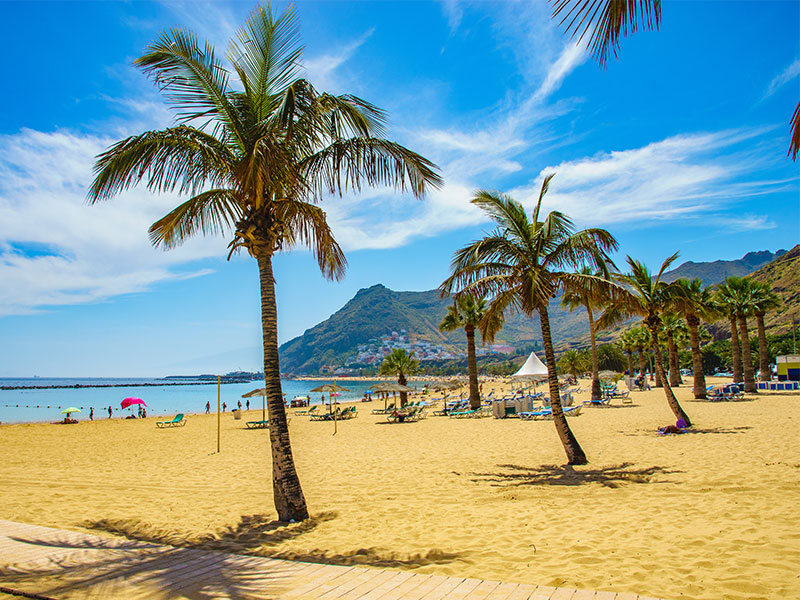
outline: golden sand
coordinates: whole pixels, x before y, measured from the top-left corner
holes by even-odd
[[[363,564],[440,574],[651,595],[660,597],[709,599],[800,598],[800,395],[762,393],[753,401],[720,403],[690,402],[690,385],[683,385],[677,394],[696,424],[694,433],[659,437],[655,428],[674,422],[661,390],[634,394],[634,406],[590,408],[569,421],[592,462],[587,466],[568,470],[552,422],[482,419],[458,420],[431,416],[422,422],[392,425],[368,412],[383,403],[358,404],[360,417],[340,424],[335,437],[332,424],[294,415],[290,427],[298,470],[313,517],[309,522],[277,528],[274,523],[267,430],[248,430],[228,413],[222,420],[222,453],[216,454],[216,416],[190,416],[184,429],[160,430],[154,420],[103,420],[71,426],[37,424],[0,427],[0,518],[68,529],[117,532],[153,541],[341,564]]]

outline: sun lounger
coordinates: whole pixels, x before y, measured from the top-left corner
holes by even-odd
[[[370,412],[373,414],[380,415],[391,413],[395,408],[395,404],[396,403],[392,402],[384,409],[374,409]]]
[[[260,420],[256,421],[245,422],[248,429],[255,429],[268,428],[269,424],[268,420]]]
[[[318,408],[317,404],[307,409],[299,410],[295,410],[294,413],[296,415],[306,415],[311,416],[309,415],[315,414],[318,409]]]
[[[185,426],[186,422],[185,418],[183,413],[177,415],[170,421],[155,422],[158,428],[162,428],[181,427]]]

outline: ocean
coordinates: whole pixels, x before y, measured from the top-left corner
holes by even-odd
[[[138,409],[120,409],[120,402],[127,397],[139,397],[146,403],[148,416],[172,416],[178,413],[204,413],[206,403],[211,402],[212,412],[216,412],[217,398],[217,385],[188,385],[183,380],[180,384],[165,386],[149,386],[145,384],[166,383],[164,379],[132,378],[0,378],[0,387],[38,386],[113,385],[122,387],[0,390],[0,422],[8,423],[57,421],[63,419],[61,408],[78,407],[83,411],[70,417],[88,421],[90,408],[94,408],[94,420],[108,418],[108,406],[113,408],[113,418],[125,417]],[[288,401],[297,396],[311,395],[312,404],[320,404],[322,393],[310,393],[311,389],[333,381],[282,380],[282,389]],[[222,384],[220,401],[227,404],[228,412],[241,400],[244,409],[247,401],[241,395],[263,386],[263,382]],[[351,391],[341,392],[339,401],[359,400],[375,381],[355,381],[343,379],[336,382]],[[261,407],[262,401],[260,396],[249,399],[251,410]]]

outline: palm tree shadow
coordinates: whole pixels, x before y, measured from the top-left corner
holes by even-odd
[[[320,513],[299,523],[294,524],[268,519],[267,515],[244,515],[235,526],[224,528],[214,533],[192,538],[176,532],[155,531],[146,523],[133,520],[102,520],[82,523],[83,527],[115,534],[131,540],[209,551],[216,551],[297,561],[347,566],[360,565],[388,568],[412,568],[435,563],[448,563],[462,558],[460,553],[449,553],[434,549],[424,554],[404,555],[378,548],[360,548],[347,552],[334,553],[324,549],[313,549],[301,553],[283,550],[279,547],[283,542],[292,540],[313,530],[320,524],[334,519],[339,515],[334,511]]]
[[[195,600],[210,600],[214,598],[255,598],[274,597],[286,591],[289,573],[267,561],[258,562],[246,557],[216,552],[208,553],[188,548],[161,548],[142,543],[84,537],[77,542],[73,536],[58,536],[45,538],[34,536],[18,536],[9,538],[28,546],[25,551],[52,550],[48,557],[0,566],[0,581],[22,591],[39,593],[43,591],[59,599],[121,597],[133,600],[179,597]]]
[[[577,468],[567,465],[544,465],[533,467],[509,464],[496,465],[503,470],[493,473],[468,473],[472,481],[478,483],[487,483],[495,487],[512,487],[532,485],[550,485],[577,486],[591,484],[599,484],[605,487],[614,488],[627,484],[658,483],[668,483],[664,480],[654,481],[655,476],[681,472],[657,466],[633,469],[633,463],[626,463],[595,468]]]
[[[748,430],[752,429],[752,426],[720,427],[704,427],[693,426],[683,430],[682,434],[671,434],[668,436],[658,436],[656,431],[642,429],[634,431],[625,431],[620,433],[627,436],[668,437],[674,437],[675,435],[718,434],[738,434],[743,433]]]

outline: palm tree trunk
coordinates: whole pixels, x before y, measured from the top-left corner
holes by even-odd
[[[561,405],[555,358],[547,309],[546,305],[538,309],[545,353],[545,363],[548,370],[548,379],[552,413],[555,426],[560,439],[567,455],[569,465],[583,465],[588,463],[586,456],[568,424]]]
[[[310,517],[294,463],[281,385],[278,349],[277,306],[271,255],[257,256],[260,275],[265,387],[267,392],[269,431],[272,459],[273,488],[274,502],[279,521],[301,521]]]
[[[627,356],[628,368],[628,376],[632,377],[634,372],[633,369],[632,350],[626,347],[625,351]]]
[[[734,313],[730,313],[731,340],[733,363],[733,381],[736,383],[743,381],[741,353],[741,347],[737,330],[736,317]]]
[[[644,377],[646,376],[646,372],[647,368],[644,353],[644,346],[638,346],[637,349],[638,353],[639,369],[640,374]]]
[[[741,313],[737,315],[739,327],[740,338],[742,346],[742,350],[744,382],[744,391],[750,393],[757,393],[757,388],[754,375],[754,371],[752,361],[752,356],[746,320],[746,316]]]
[[[405,386],[407,385],[407,380],[403,372],[398,372],[398,384]],[[402,392],[401,390],[400,395],[401,407],[405,407],[408,402],[407,392]]]
[[[756,313],[757,327],[758,331],[759,351],[760,381],[771,381],[771,371],[765,331],[764,316],[764,312],[761,313]]]
[[[587,310],[589,322],[591,350],[592,370],[592,382],[591,397],[592,401],[599,402],[601,399],[601,387],[599,377],[599,373],[598,358],[596,344],[596,336],[593,315],[591,308],[587,305]]]
[[[682,408],[674,394],[664,373],[662,361],[656,359],[655,364],[656,374],[662,381],[666,397],[669,405],[677,420],[683,419],[687,425],[692,425],[688,416]],[[648,322],[648,326],[651,332],[651,343],[653,352],[659,353],[657,324],[653,325]]]
[[[464,329],[467,337],[468,353],[469,394],[470,404],[470,408],[474,410],[481,408],[481,401],[478,383],[478,377],[475,344],[475,327],[472,325],[466,325]]]
[[[655,379],[655,387],[659,388],[663,386],[662,374],[663,370],[663,362],[660,350],[656,351],[651,350],[651,357],[654,363],[657,363],[661,368],[660,370],[654,367]]]
[[[703,367],[703,363],[698,331],[699,321],[696,316],[687,316],[687,324],[689,329],[693,368],[693,391],[695,399],[706,399],[706,385]]]
[[[674,340],[674,335],[670,332],[667,336],[669,359],[669,384],[673,387],[678,387],[681,383],[678,355],[678,350]]]

